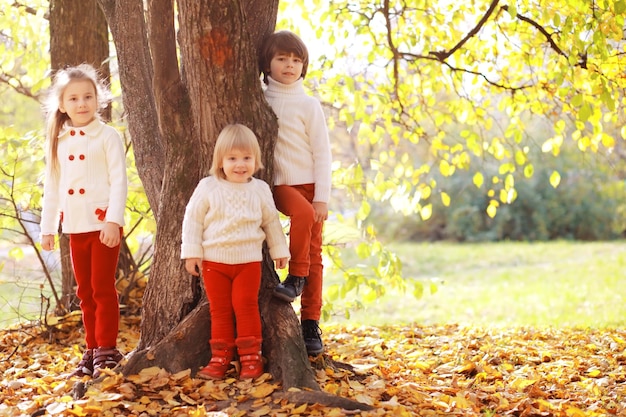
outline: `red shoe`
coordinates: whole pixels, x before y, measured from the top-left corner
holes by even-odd
[[[254,337],[243,337],[236,340],[238,351],[239,359],[241,367],[239,379],[256,378],[260,376],[264,373],[264,366],[261,347],[262,343],[261,339]]]
[[[227,371],[234,356],[234,345],[223,340],[212,340],[210,343],[212,356],[208,365],[203,368],[197,373],[197,377],[205,379],[223,379]]]

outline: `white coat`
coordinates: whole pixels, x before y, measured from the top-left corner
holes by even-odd
[[[63,233],[69,234],[90,232],[102,230],[107,222],[113,222],[123,226],[127,194],[127,181],[125,151],[119,132],[97,119],[86,126],[75,128],[66,124],[60,132],[58,146],[59,176],[50,176],[49,169],[44,185],[42,217],[40,226],[42,235],[53,235],[57,233],[60,218]]]

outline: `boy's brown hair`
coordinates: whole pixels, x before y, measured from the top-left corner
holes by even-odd
[[[268,82],[267,78],[269,74],[271,61],[277,53],[292,53],[303,61],[303,65],[301,77],[304,79],[306,75],[309,61],[309,57],[308,50],[301,38],[294,33],[286,30],[281,30],[270,35],[265,41],[260,49],[259,58],[259,68],[263,75],[263,80],[266,85]]]

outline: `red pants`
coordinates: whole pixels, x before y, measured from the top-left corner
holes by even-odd
[[[262,338],[260,313],[258,303],[258,297],[261,280],[261,262],[231,265],[207,261],[202,261],[202,273],[205,289],[210,306],[211,324],[211,340],[223,340],[233,345],[235,344],[235,321],[236,323],[236,338],[249,337]]]
[[[120,245],[110,248],[100,242],[99,231],[85,233],[75,234],[69,234],[70,251],[73,268],[77,284],[77,296],[80,300],[80,305],[85,333],[86,343],[88,349],[99,347],[116,347],[119,327],[119,311],[118,294],[115,285],[115,276],[117,267]]]
[[[290,249],[289,274],[297,276],[303,276],[307,278],[301,298],[301,320],[319,320],[321,315],[323,278],[322,247],[322,240],[323,222],[315,222],[314,211],[312,204],[315,189],[314,184],[294,185],[296,186],[279,185],[274,187],[273,194],[277,209],[290,218],[289,245]]]

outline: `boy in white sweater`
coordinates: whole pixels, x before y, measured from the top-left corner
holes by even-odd
[[[323,276],[322,251],[322,238],[323,224],[328,216],[328,205],[331,189],[331,151],[324,113],[318,100],[306,94],[302,85],[308,66],[308,52],[306,46],[298,36],[288,31],[278,31],[268,37],[261,49],[259,62],[266,88],[265,96],[278,119],[279,131],[274,153],[274,200],[279,211],[290,218],[289,248],[291,256],[288,277],[274,289],[274,296],[289,302],[301,295],[301,322],[304,340],[309,355],[320,355],[323,351],[323,344],[320,336],[319,321],[321,315]]]
[[[239,378],[255,378],[263,374],[263,363],[261,354],[262,332],[258,300],[261,277],[262,245],[266,240],[272,258],[279,269],[286,267],[289,253],[286,241],[268,184],[251,176],[262,166],[259,144],[253,132],[244,125],[236,124],[226,126],[217,138],[209,177],[201,179],[187,205],[182,226],[181,258],[185,260],[186,271],[195,276],[199,276],[201,272],[210,307],[211,321],[211,358],[209,364],[198,372],[199,377],[219,379],[223,378],[233,358],[236,346],[241,365]]]

